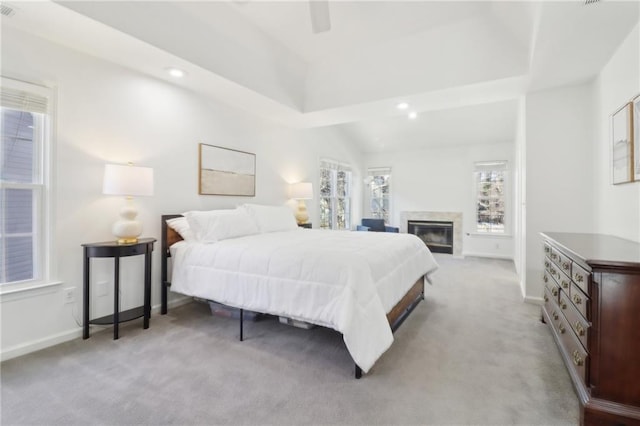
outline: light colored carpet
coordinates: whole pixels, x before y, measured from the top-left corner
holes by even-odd
[[[437,255],[441,268],[434,276],[434,286],[427,286],[426,298],[396,333],[394,345],[361,380],[354,380],[352,362],[338,333],[322,328],[304,330],[283,325],[272,319],[245,324],[245,342],[238,342],[238,321],[210,316],[207,305],[194,303],[173,310],[166,316],[153,316],[149,330],[142,330],[141,319],[122,326],[119,341],[113,341],[111,331],[95,333],[87,342],[80,339],[2,363],[1,423],[5,425],[28,424],[296,424],[546,424],[578,424],[579,407],[568,376],[548,329],[539,321],[540,308],[522,303],[512,262],[477,258],[455,259],[447,255]]]

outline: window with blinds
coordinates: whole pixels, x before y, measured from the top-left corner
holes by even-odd
[[[371,217],[382,219],[388,224],[390,219],[390,199],[391,193],[390,188],[391,168],[369,168],[367,171],[367,177],[366,181],[368,185],[369,191],[370,209]]]
[[[325,229],[350,229],[351,219],[351,193],[352,171],[349,165],[326,159],[320,160],[320,197],[319,201],[320,205],[320,228]]]
[[[507,166],[507,161],[493,161],[489,162],[476,162],[474,169],[476,188],[476,228],[478,233],[486,233],[501,234],[505,233],[505,193]]]
[[[0,172],[0,284],[12,283],[42,279],[44,254],[43,241],[43,227],[46,196],[44,159],[45,145],[49,140],[50,90],[38,86],[3,78],[0,85],[1,126],[2,140],[0,149],[2,166]]]

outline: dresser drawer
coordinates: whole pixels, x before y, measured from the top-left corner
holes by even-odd
[[[572,281],[571,288],[569,294],[571,303],[580,313],[586,320],[591,320],[591,314],[590,310],[591,306],[591,301],[576,283]]]
[[[575,308],[573,304],[567,299],[569,298],[568,293],[562,292],[560,296],[560,304],[563,309],[561,309],[569,325],[584,348],[588,353],[588,338],[590,326],[588,322],[583,317]]]
[[[571,284],[571,280],[569,276],[562,272],[559,272],[559,278],[557,281],[559,285],[565,292],[569,293],[570,291]]]
[[[571,276],[571,272],[572,262],[570,259],[560,252],[559,251],[555,251],[557,255],[557,260],[556,264],[557,264],[561,272],[567,275],[567,276]]]
[[[587,353],[580,342],[579,342],[564,316],[560,315],[559,319],[554,325],[560,339],[563,350],[568,356],[570,363],[568,367],[573,369],[581,380],[584,386],[586,383],[586,378],[587,364],[589,361],[589,357]]]
[[[572,277],[571,275],[573,281],[585,294],[589,295],[589,289],[590,273],[575,263],[573,263],[572,268]]]
[[[548,274],[550,273],[545,272],[544,275],[543,280],[545,284],[545,290],[549,290],[547,291],[552,295],[556,302],[557,303],[559,295],[559,290],[560,288],[556,281]]]
[[[550,291],[545,287],[544,294],[544,307],[548,315],[552,321],[557,321],[559,318],[559,309],[557,305],[557,298],[554,298]]]

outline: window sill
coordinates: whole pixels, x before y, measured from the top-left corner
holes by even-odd
[[[51,281],[49,282],[36,282],[16,284],[15,285],[5,284],[9,288],[4,289],[0,286],[0,303],[8,302],[26,298],[35,297],[56,292],[63,283],[60,281]]]
[[[494,238],[511,238],[514,236],[511,234],[507,234],[487,233],[466,233],[466,236],[475,237],[481,237],[483,238],[487,237]]]

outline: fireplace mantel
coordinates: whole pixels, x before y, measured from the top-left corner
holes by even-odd
[[[463,237],[462,239],[463,230],[462,213],[456,212],[439,212],[417,211],[406,211],[400,213],[400,232],[407,233],[407,224],[409,220],[436,221],[442,221],[453,222],[454,229],[453,236],[453,256],[458,257],[462,257],[463,245]]]

